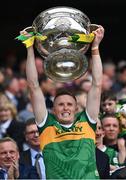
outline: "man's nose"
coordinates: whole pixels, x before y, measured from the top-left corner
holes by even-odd
[[[68,107],[68,105],[66,104],[64,104],[64,109],[67,109]]]
[[[112,124],[110,127],[110,130],[113,130],[114,128]]]
[[[39,132],[37,131],[33,134],[37,137],[39,136]]]
[[[109,109],[109,105],[106,105],[105,108],[108,109]]]
[[[7,152],[6,155],[6,157],[11,157],[13,155],[9,152]]]

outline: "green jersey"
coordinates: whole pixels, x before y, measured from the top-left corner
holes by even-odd
[[[39,128],[40,136],[41,149],[43,153],[47,179],[99,179],[99,175],[96,167],[95,148],[95,134],[96,124],[91,123],[88,118],[85,112],[82,112],[77,114],[75,120],[73,124],[70,128],[62,127],[64,126],[60,125],[55,116],[49,113],[45,124],[43,127]]]
[[[103,151],[109,156],[109,162],[110,164],[115,166],[119,166],[118,158],[118,154],[117,151],[116,151],[112,148],[105,146]]]

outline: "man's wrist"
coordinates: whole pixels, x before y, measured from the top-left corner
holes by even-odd
[[[93,46],[95,47],[91,47],[92,52],[94,50],[98,50],[100,48],[97,46]]]
[[[92,55],[99,55],[99,47],[97,46],[95,46],[91,48]]]

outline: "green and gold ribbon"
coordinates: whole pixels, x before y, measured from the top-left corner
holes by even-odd
[[[41,41],[45,41],[47,38],[47,36],[44,36],[39,33],[30,32],[28,33],[32,36],[29,37],[24,35],[20,35],[15,38],[16,39],[22,41],[23,45],[24,43],[26,47],[27,48],[33,45],[35,40],[36,39]],[[83,43],[88,44],[92,42],[94,38],[95,35],[93,33],[87,34],[77,34],[79,33],[75,34],[71,36],[68,37],[68,41],[75,43]]]
[[[92,42],[94,38],[95,35],[92,33],[88,34],[74,34],[74,35],[69,37],[68,41],[76,43],[86,43],[87,44]]]
[[[45,41],[47,38],[47,36],[44,36],[39,33],[30,32],[28,33],[32,35],[29,37],[24,35],[20,35],[15,38],[16,39],[22,41],[23,45],[24,43],[26,47],[27,48],[33,45],[35,40],[36,38],[36,40]]]

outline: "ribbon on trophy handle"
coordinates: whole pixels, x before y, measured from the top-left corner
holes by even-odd
[[[90,24],[89,26],[90,28],[90,32],[92,33],[86,34],[75,34],[69,38],[69,41],[74,42],[84,43],[87,44],[92,43],[93,39],[94,39],[94,35],[93,31],[95,31],[98,27],[99,29],[99,25],[95,24]]]
[[[23,30],[26,30],[29,34],[31,36],[20,35],[15,38],[16,39],[22,41],[23,45],[24,43],[26,47],[27,48],[33,45],[35,40],[36,38],[36,40],[45,41],[47,38],[47,36],[44,36],[38,32],[36,33],[33,31],[33,27],[28,27]],[[70,42],[77,43],[81,43],[88,44],[92,43],[92,42],[94,38],[94,34],[92,32],[88,34],[80,33],[78,33],[68,37],[68,41]],[[93,24],[89,25],[92,27],[92,31],[98,28],[98,25]]]
[[[33,26],[32,28],[31,26],[26,28],[23,30],[28,32],[29,36],[27,36],[22,34],[16,37],[15,39],[22,41],[23,45],[24,43],[26,47],[27,48],[33,45],[35,40],[36,38],[36,40],[45,41],[47,38],[47,36],[44,36],[37,32],[36,34],[33,30]]]
[[[88,34],[74,34],[74,35],[69,37],[68,41],[76,43],[83,43],[87,44],[92,42],[94,38],[94,34],[92,33]]]

